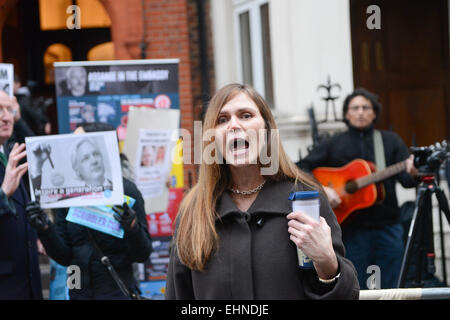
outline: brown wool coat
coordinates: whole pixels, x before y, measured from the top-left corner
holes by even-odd
[[[294,188],[293,182],[284,181],[275,183],[266,184],[246,213],[241,212],[236,206],[227,192],[220,197],[217,206],[217,211],[220,217],[217,219],[216,226],[220,239],[219,247],[210,258],[204,272],[192,271],[180,262],[174,245],[171,250],[165,297],[169,299],[198,299],[202,300],[217,299],[233,300],[320,299],[359,299],[359,286],[355,270],[351,262],[344,257],[345,252],[341,237],[341,231],[331,208],[322,194],[320,200],[321,207],[320,213],[326,220],[331,229],[333,245],[339,264],[340,278],[332,285],[320,283],[315,270],[305,271],[298,268],[296,245],[289,239],[287,214],[292,211],[288,196]],[[296,190],[307,189],[301,186]]]

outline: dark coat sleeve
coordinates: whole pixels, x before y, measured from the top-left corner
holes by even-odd
[[[176,247],[176,240],[175,242],[179,221],[179,216],[178,214],[175,223],[175,230],[170,244],[169,253],[170,255],[166,282],[165,295],[165,300],[194,300],[195,298],[192,282],[192,273],[191,269],[181,263],[180,259],[179,259]]]
[[[144,200],[140,192],[137,188],[135,184],[124,178],[124,186],[125,194],[136,200],[133,209],[136,213],[137,220],[135,227],[131,231],[126,233],[124,237],[127,242],[128,252],[131,258],[135,262],[145,262],[150,256],[152,249],[152,240],[148,228],[145,211],[145,205]]]
[[[165,292],[165,300],[191,300],[195,299],[192,283],[192,276],[191,271],[189,268],[182,264],[178,257],[175,242],[175,236],[172,240],[170,248],[170,257],[167,276]]]
[[[46,231],[38,232],[39,239],[40,239],[46,251],[47,255],[60,264],[64,266],[70,265],[72,260],[72,247],[70,241],[68,237],[67,226],[67,221],[65,220],[67,213],[67,209],[55,209],[55,218],[54,223],[51,223],[49,227]]]
[[[320,282],[317,275],[314,271],[310,273],[305,282],[305,294],[312,299],[358,299],[360,289],[356,271],[351,261],[345,258],[345,249],[342,240],[342,236],[341,229],[331,208],[328,202],[321,193],[320,202],[320,215],[324,217],[331,230],[333,246],[338,262],[338,272],[341,274],[334,284],[324,284]]]

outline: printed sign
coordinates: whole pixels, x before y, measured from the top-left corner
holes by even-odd
[[[121,148],[126,136],[129,107],[160,109],[179,109],[178,66],[179,59],[171,59],[153,60],[142,60],[89,61],[75,62],[58,62],[54,63],[55,71],[55,81],[57,101],[59,133],[72,133],[79,124],[89,122],[102,122],[112,124],[117,130]]]
[[[114,131],[80,134],[69,134],[29,137],[25,139],[29,172],[31,198],[40,202],[42,208],[56,208],[78,206],[113,205],[122,204],[124,195],[120,161],[117,138]]]
[[[112,206],[93,206],[91,207],[71,207],[68,212],[66,219],[68,221],[79,224],[98,231],[123,239],[124,231],[120,224],[114,217],[115,213],[112,209]],[[134,205],[135,199],[134,199],[125,195],[124,200],[130,208]]]
[[[13,64],[8,64],[0,63],[0,90],[2,90],[8,94],[11,98],[14,94],[14,86],[13,88],[14,80],[14,69]]]

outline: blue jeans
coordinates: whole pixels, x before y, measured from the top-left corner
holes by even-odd
[[[367,289],[367,280],[374,272],[368,272],[367,268],[372,265],[378,266],[380,270],[381,284],[381,289],[395,288],[397,284],[401,266],[404,251],[403,228],[401,224],[395,224],[376,229],[362,228],[343,228],[343,240],[346,251],[346,256],[354,265],[358,274],[358,278],[361,290]]]

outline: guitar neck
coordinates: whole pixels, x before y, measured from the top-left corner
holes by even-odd
[[[400,162],[390,166],[379,172],[376,172],[364,177],[360,178],[355,181],[357,184],[358,189],[365,187],[371,184],[377,183],[397,174],[405,170],[406,170],[406,160],[401,162]]]

